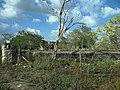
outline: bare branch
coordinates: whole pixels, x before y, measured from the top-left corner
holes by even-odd
[[[50,13],[55,16],[59,19],[60,19],[59,14],[58,16],[58,11],[54,10],[56,9],[51,8],[53,11],[53,13]]]
[[[78,24],[85,25],[85,23],[77,22],[75,23],[74,23],[70,26],[67,28],[67,30],[74,26],[74,25]]]
[[[64,31],[65,33],[68,29],[68,28],[73,22],[74,17],[73,16],[70,20],[70,21],[66,27]]]
[[[58,37],[62,31],[61,26],[62,28],[61,24],[62,26],[62,17],[64,9],[65,3],[66,0],[64,0],[60,9],[60,13],[59,24],[59,32]]]
[[[65,3],[72,1],[70,0],[65,0]]]

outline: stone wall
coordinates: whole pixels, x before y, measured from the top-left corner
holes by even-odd
[[[83,51],[81,52],[82,58],[86,57],[84,58],[93,58],[91,57],[98,58],[96,57],[103,59],[104,58],[105,59],[110,58],[111,59],[120,60],[120,52],[106,52],[108,51],[104,52],[99,52],[87,51]],[[62,52],[58,52],[57,57],[58,58],[77,58],[75,59],[79,58],[79,52],[68,51],[64,51]],[[52,53],[52,51],[35,51],[37,52],[33,52],[33,57],[40,57],[38,58],[43,57],[51,57]]]
[[[87,59],[91,58],[90,59],[94,57],[95,58],[100,58],[101,60],[104,59],[111,59],[120,60],[120,52],[106,52],[108,51],[104,52],[100,52],[86,51],[79,52],[67,51],[59,51],[57,55],[57,58],[60,59],[64,59],[69,58],[67,59],[72,58],[79,59],[79,53],[81,53],[82,58],[89,58]],[[41,51],[33,50],[35,51],[26,50],[22,50],[21,52],[21,56],[22,56],[28,60],[29,61],[40,60],[42,58],[51,58],[52,55],[52,51]],[[19,51],[15,50],[10,51],[12,50],[6,50],[6,48],[4,52],[3,50],[2,58],[2,62],[5,63],[5,62],[10,63],[14,63],[18,62],[17,58],[18,56],[18,52]],[[23,60],[22,57],[21,60]]]

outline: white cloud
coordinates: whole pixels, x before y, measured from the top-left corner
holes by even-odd
[[[55,16],[50,15],[48,19],[46,21],[51,24],[58,21],[58,18]]]
[[[77,15],[81,15],[80,8],[81,7],[76,7],[72,10],[73,16]]]
[[[19,2],[21,1],[19,0],[3,0],[7,3],[5,4],[14,5],[15,5]]]
[[[81,20],[82,22],[87,24],[89,26],[96,26],[97,24],[97,22],[95,18],[91,16],[83,16],[83,19]]]
[[[73,9],[72,7],[69,13],[69,17],[74,17],[74,21],[77,22],[78,21],[82,22],[82,21],[86,23],[90,26],[95,26],[97,24],[97,20],[100,18],[101,12],[101,8],[103,5],[105,1],[106,0],[79,0],[77,1],[81,3],[77,4],[76,5]],[[48,17],[47,22],[51,23],[51,24],[57,21],[56,17],[54,16],[49,16],[49,19]],[[56,5],[59,4],[59,0],[56,0],[55,4],[56,2]],[[55,1],[55,0],[51,0],[54,1]],[[89,16],[86,16],[87,15]]]
[[[0,34],[1,34],[5,32],[9,29],[10,25],[5,23],[0,23]]]
[[[80,7],[78,6],[76,7],[74,7],[72,11],[71,9],[72,17],[76,18],[74,19],[76,20],[80,20],[82,17],[81,10],[80,12]]]
[[[31,32],[35,34],[41,35],[42,33],[41,34],[40,30],[32,28],[29,28],[29,27],[25,30]]]
[[[0,17],[3,18],[12,18],[17,16],[20,12],[21,11],[17,10],[19,9],[14,6],[21,0],[14,0],[16,1],[10,0],[4,0],[5,2],[6,3],[1,5],[3,5],[3,9],[0,9]]]
[[[0,17],[5,18],[12,18],[17,17],[21,15],[21,13],[27,12],[31,12],[40,13],[50,14],[49,11],[49,10],[51,8],[47,7],[46,1],[50,2],[52,2],[48,4],[51,4],[52,7],[57,9],[58,10],[61,5],[60,1],[63,1],[61,0],[45,0],[47,1],[43,0],[14,0],[16,1],[12,0],[6,0],[4,1],[7,3],[3,4],[4,9],[1,9],[0,12]],[[98,15],[95,13],[98,13],[101,5],[103,4],[101,3],[105,0],[79,0],[81,1],[77,0],[81,3],[79,5],[71,9],[73,9],[70,14],[72,14],[72,16],[76,17],[78,17],[74,19],[77,20],[78,20],[77,18],[80,18],[81,20],[82,14],[80,13],[88,13],[93,16],[93,15],[96,16]],[[46,21],[51,24],[58,21],[57,17],[50,15]],[[33,20],[33,22],[40,22],[37,20]],[[27,6],[29,2],[29,7],[27,7]],[[71,5],[66,4],[69,6]],[[78,16],[79,14],[79,17]]]
[[[51,30],[50,35],[51,36],[49,36],[51,40],[56,40],[59,30]]]
[[[33,22],[38,23],[40,22],[40,19],[36,18],[35,19],[34,17]]]
[[[4,19],[9,18],[15,18],[21,15],[23,14],[21,13],[28,12],[43,13],[50,13],[48,11],[48,7],[46,6],[46,2],[41,0],[4,0],[5,2],[6,3],[2,4],[3,8],[0,8],[0,18]],[[28,5],[29,3],[29,7]]]
[[[95,13],[99,13],[97,14],[101,13],[99,12],[101,7],[103,4],[105,0],[80,0],[81,7],[81,11],[84,13],[90,14],[91,15]]]
[[[58,34],[58,30],[53,30],[52,29],[51,34],[56,34],[54,35]]]
[[[4,8],[6,9],[2,9],[0,12],[0,16],[3,18],[11,18],[17,16],[17,12],[16,12],[14,7],[10,6],[5,6]]]
[[[44,14],[44,12],[48,13],[46,12],[48,8],[46,6],[46,2],[41,0],[20,0],[20,2],[16,4],[18,5],[14,6],[19,9],[23,12],[27,12],[25,11],[30,12],[34,12],[39,13],[43,12]],[[29,3],[29,7],[28,5]]]
[[[56,40],[59,30],[51,30],[50,35],[50,39],[52,40]],[[63,36],[66,37],[66,35],[70,33],[72,31],[69,30],[65,32]]]
[[[17,29],[17,30],[23,28],[18,24],[16,23],[12,25],[12,28]]]
[[[52,7],[57,9],[60,8],[61,4],[60,5],[60,0],[50,0],[52,4]]]
[[[105,18],[112,15],[120,14],[120,8],[117,8],[115,9],[108,6],[105,7],[101,9],[102,17]]]

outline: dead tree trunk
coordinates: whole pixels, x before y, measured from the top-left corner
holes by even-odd
[[[58,18],[59,22],[58,20],[59,24],[59,29],[58,36],[54,45],[54,50],[52,55],[52,59],[56,59],[56,58],[58,47],[59,40],[61,39],[64,33],[72,27],[77,24],[82,24],[84,23],[76,22],[74,24],[74,16],[70,16],[70,12],[72,12],[70,10],[74,7],[76,6],[72,4],[76,2],[73,2],[71,1],[73,0],[63,0],[59,2],[61,3],[61,5],[59,9],[59,10],[53,8],[52,7],[50,11],[50,7],[52,6],[49,6],[51,4],[48,4],[48,7],[50,13]],[[67,7],[68,8],[65,7],[68,2],[71,2],[73,3],[71,3],[69,8]]]
[[[58,46],[58,42],[60,41],[57,40],[54,45],[54,51],[53,52],[52,57],[55,61],[57,54]]]

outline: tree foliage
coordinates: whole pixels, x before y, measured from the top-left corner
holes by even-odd
[[[69,43],[70,43],[76,47],[83,48],[91,48],[95,43],[97,39],[97,36],[95,32],[91,32],[91,28],[90,28],[86,26],[81,26],[81,28],[80,29],[76,29],[72,31],[74,32],[70,32],[67,36],[67,39]]]
[[[19,31],[17,35],[15,35],[17,36],[12,39],[12,43],[13,47],[24,49],[34,49],[38,47],[40,47],[40,45],[42,42],[43,37],[40,35],[35,34],[28,31],[22,30],[24,31]]]
[[[105,24],[102,30],[102,32],[104,36],[103,38],[102,36],[102,40],[105,38],[110,39],[107,41],[111,41],[109,42],[110,46],[109,49],[120,49],[120,15],[117,15],[117,16],[110,20],[109,21],[107,24]],[[105,36],[106,34],[106,38]],[[101,41],[101,43],[102,43],[102,42]]]

